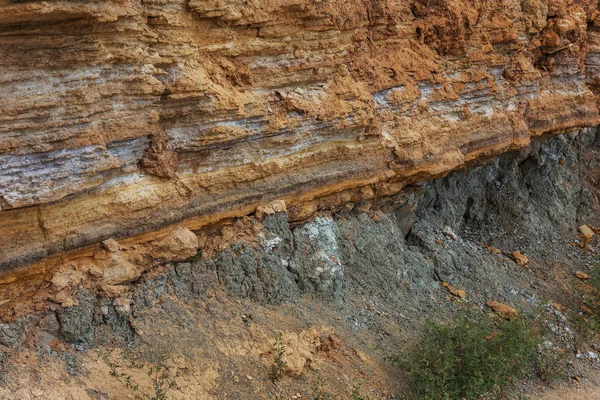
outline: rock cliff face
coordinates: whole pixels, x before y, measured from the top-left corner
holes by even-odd
[[[30,292],[24,292],[24,281],[2,285],[0,315],[0,330],[0,360],[4,350],[22,348],[40,329],[53,337],[84,347],[115,341],[122,343],[158,343],[165,333],[158,333],[165,325],[176,327],[168,346],[185,343],[184,336],[201,338],[206,349],[205,335],[190,334],[187,328],[198,322],[212,330],[214,325],[204,323],[212,317],[196,314],[208,308],[202,301],[211,301],[233,316],[230,301],[249,300],[254,304],[272,305],[268,312],[279,317],[293,310],[294,317],[308,299],[310,317],[322,324],[324,315],[314,313],[323,308],[333,311],[336,320],[345,321],[354,333],[368,328],[378,333],[379,324],[395,323],[404,330],[415,330],[418,321],[433,310],[450,314],[455,306],[442,282],[449,282],[467,294],[469,303],[483,305],[492,299],[525,308],[548,298],[579,309],[578,297],[565,289],[565,278],[584,268],[591,273],[600,269],[597,236],[592,241],[593,252],[571,242],[576,239],[576,227],[584,223],[600,227],[600,187],[596,184],[600,175],[600,135],[595,127],[574,135],[569,134],[535,142],[521,150],[505,153],[488,164],[427,182],[409,193],[383,205],[371,200],[372,212],[364,212],[365,204],[345,207],[335,213],[321,212],[307,223],[289,224],[289,216],[280,203],[260,207],[257,214],[199,233],[199,243],[194,244],[195,236],[183,228],[175,229],[165,240],[151,241],[143,246],[108,240],[92,256],[71,260],[50,273]],[[528,258],[527,266],[519,265],[512,252],[517,251]],[[198,245],[203,252],[191,257]],[[242,317],[253,314],[246,309]]]
[[[276,199],[285,200],[290,221],[306,220],[318,209],[339,207],[351,202],[393,196],[412,183],[444,175],[450,171],[526,145],[535,137],[565,133],[600,123],[596,93],[600,88],[600,16],[596,2],[585,0],[510,0],[487,2],[479,0],[182,0],[32,1],[0,0],[0,269],[14,271],[0,282],[5,289],[19,275],[42,273],[77,256],[103,253],[95,260],[115,256],[109,240],[100,251],[97,244],[111,238],[146,244],[135,256],[142,259],[150,252],[159,259],[187,258],[195,240],[188,233],[224,219],[251,213],[260,205]],[[133,265],[123,280],[133,279],[136,273]],[[30,269],[13,270],[36,262]],[[96,274],[106,277],[107,269]]]

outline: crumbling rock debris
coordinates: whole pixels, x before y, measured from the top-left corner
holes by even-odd
[[[527,297],[518,290],[517,274],[529,276],[530,270],[516,270],[511,262],[484,249],[479,243],[489,243],[498,248],[518,248],[540,258],[539,243],[563,243],[547,236],[559,232],[578,218],[594,223],[594,204],[582,202],[593,196],[582,196],[569,188],[579,183],[593,194],[595,186],[584,186],[587,166],[578,160],[598,154],[596,129],[555,137],[543,142],[535,142],[524,151],[507,153],[491,163],[424,184],[418,190],[373,203],[376,210],[366,213],[354,208],[334,207],[302,225],[290,220],[288,212],[268,212],[261,218],[246,217],[230,220],[201,232],[201,254],[195,248],[195,235],[187,225],[162,230],[159,238],[151,234],[143,244],[128,239],[106,240],[102,245],[79,254],[78,258],[54,263],[52,269],[40,270],[43,280],[34,296],[19,296],[23,287],[18,275],[0,277],[0,296],[4,321],[5,341],[17,344],[25,336],[26,324],[22,323],[33,310],[52,310],[63,328],[50,328],[55,336],[77,343],[91,342],[91,336],[101,337],[108,330],[127,342],[149,330],[135,318],[167,298],[178,297],[183,303],[196,298],[215,298],[215,285],[225,290],[230,296],[247,298],[260,303],[275,304],[297,300],[301,295],[311,295],[326,301],[336,300],[341,308],[348,302],[347,290],[366,298],[381,296],[382,303],[365,308],[353,323],[364,327],[374,315],[411,322],[417,316],[405,305],[439,295],[439,281],[460,282],[475,304],[490,298],[502,298],[517,305]],[[113,270],[115,258],[125,260],[130,273],[117,274],[124,282],[116,284],[104,282],[104,272]],[[450,226],[461,235],[459,240],[443,240],[444,247],[436,244],[442,226]],[[67,316],[92,312],[92,335],[87,326],[78,326]],[[567,267],[575,272],[583,259],[562,259]],[[570,168],[563,168],[555,161],[556,155],[566,157]],[[88,291],[91,301],[81,301],[81,291]],[[514,198],[529,198],[527,202],[515,203]],[[413,221],[407,231],[404,223],[408,218]],[[478,237],[471,228],[481,226]],[[529,223],[531,216],[538,222],[534,227]],[[217,242],[225,245],[208,251]],[[570,249],[583,257],[592,255]],[[504,235],[507,226],[514,231]],[[557,179],[539,179],[550,175]]]
[[[256,212],[256,218],[263,219],[266,215],[270,215],[276,213],[283,213],[287,212],[286,203],[282,200],[276,200],[264,205],[257,207]]]
[[[102,246],[93,255],[75,260],[62,266],[54,271],[52,278],[49,297],[66,308],[76,304],[75,296],[78,287],[82,285],[99,289],[106,295],[113,297],[122,295],[129,290],[128,284],[140,278],[144,272],[162,263],[170,261],[183,261],[196,254],[198,246],[198,240],[195,234],[185,227],[177,226],[160,239],[141,245],[130,246],[120,243],[113,239],[109,239],[102,242]]]
[[[341,344],[332,329],[311,327],[307,330],[304,330],[299,333],[291,332],[284,332],[282,336],[282,340],[285,350],[283,360],[286,366],[286,373],[293,377],[297,377],[306,371],[318,368],[317,361],[317,355],[321,352],[327,355],[337,350]]]

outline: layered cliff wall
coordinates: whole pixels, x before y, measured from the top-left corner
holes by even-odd
[[[600,123],[595,91],[600,90],[600,20],[597,2],[549,0],[502,1],[422,0],[281,0],[140,0],[27,2],[0,0],[0,269],[14,272],[0,282],[4,291],[15,278],[14,268],[38,262],[24,275],[55,267],[73,256],[64,252],[93,253],[98,247],[89,247],[111,238],[153,243],[154,248],[187,233],[171,229],[177,224],[193,231],[226,218],[247,214],[274,199],[285,200],[290,220],[304,220],[320,208],[335,207],[364,199],[392,197],[408,184],[443,175],[450,171],[506,151],[526,146],[535,137],[565,133]]]

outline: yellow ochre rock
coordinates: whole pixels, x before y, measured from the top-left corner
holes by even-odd
[[[589,248],[589,244],[591,240],[595,233],[589,226],[585,225],[580,225],[578,229],[581,235],[582,239],[580,244],[582,248]]]
[[[526,256],[517,251],[513,251],[511,254],[511,255],[513,259],[518,265],[523,266],[527,264],[529,260],[528,259]]]
[[[579,271],[578,270],[575,274],[577,278],[584,280],[588,279],[589,277],[589,275],[583,272]]]
[[[452,286],[450,285],[446,282],[442,282],[442,287],[446,288],[450,293],[462,299],[465,299],[466,297],[466,293],[464,290],[460,289],[456,289]]]
[[[495,301],[488,301],[486,305],[503,318],[508,319],[518,316],[516,309],[505,304]]]

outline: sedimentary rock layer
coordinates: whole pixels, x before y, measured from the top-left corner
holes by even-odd
[[[167,237],[142,245],[109,239],[91,256],[71,257],[52,271],[24,267],[11,276],[13,283],[0,278],[0,346],[19,347],[36,327],[58,337],[84,346],[115,337],[129,343],[139,334],[145,343],[153,343],[145,333],[162,324],[144,311],[177,317],[190,314],[168,306],[169,302],[204,310],[195,300],[212,298],[224,288],[232,296],[270,304],[292,302],[295,316],[300,298],[307,295],[325,302],[326,310],[335,304],[336,314],[363,309],[364,304],[376,304],[384,319],[412,324],[433,308],[438,312],[453,303],[443,297],[452,286],[442,286],[444,281],[466,292],[470,303],[482,305],[493,299],[517,306],[556,295],[554,284],[564,285],[563,273],[600,268],[597,254],[579,247],[576,230],[582,223],[600,227],[600,188],[597,184],[600,170],[600,135],[594,127],[576,135],[567,134],[535,142],[525,148],[496,157],[491,163],[426,183],[389,203],[372,198],[368,214],[363,204],[352,207],[350,203],[336,213],[322,212],[308,222],[292,225],[281,201],[260,207],[254,216],[238,218],[231,223],[209,228],[196,235],[183,228],[173,229]],[[515,263],[515,251],[529,259],[526,267]],[[595,236],[590,246],[597,248],[599,241]],[[572,293],[564,293],[564,299],[573,299]],[[356,321],[352,316],[343,321]]]
[[[0,269],[6,270],[107,240],[145,234],[139,239],[150,243],[168,235],[158,229],[181,223],[193,230],[227,217],[244,215],[272,199],[285,199],[291,220],[303,220],[320,207],[367,198],[391,196],[410,183],[438,176],[488,156],[527,145],[533,137],[567,132],[600,123],[595,92],[600,88],[600,21],[596,3],[588,0],[511,0],[488,2],[477,0],[320,0],[143,0],[25,2],[0,0]]]

